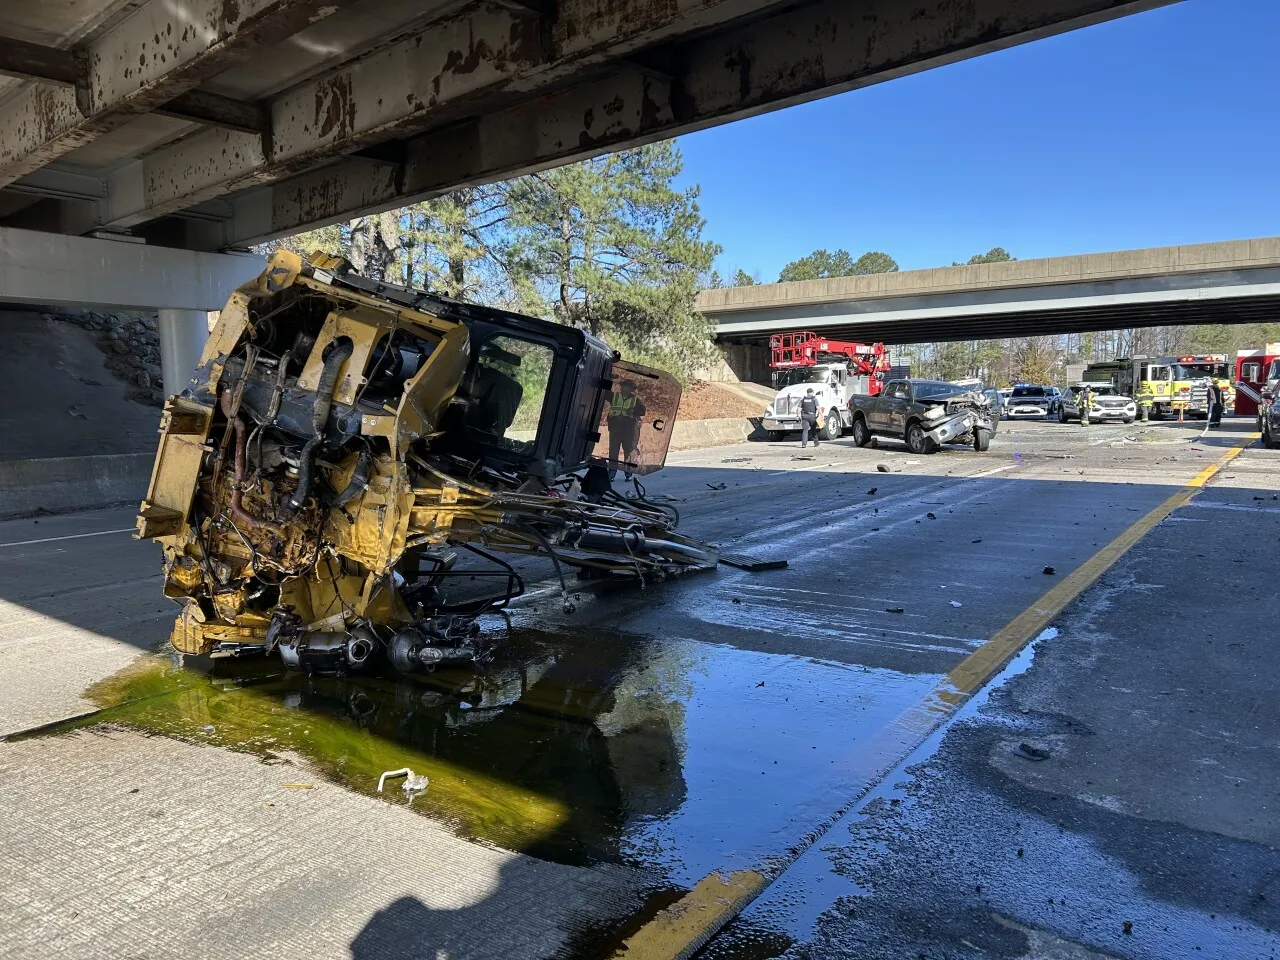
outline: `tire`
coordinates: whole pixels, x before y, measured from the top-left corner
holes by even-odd
[[[1058,410],[1058,418],[1060,423],[1064,424],[1068,423],[1068,417],[1065,410],[1065,406],[1061,406]]]
[[[872,437],[864,417],[860,414],[855,416],[852,429],[853,439],[855,446],[860,447],[866,447],[870,442]]]
[[[1134,421],[1134,417],[1126,417],[1128,418],[1123,418],[1123,423],[1126,425],[1131,425]]]
[[[1280,449],[1280,444],[1271,432],[1266,419],[1264,419],[1262,435],[1262,441],[1265,448],[1271,450]]]
[[[991,435],[988,431],[982,430],[975,430],[973,444],[975,451],[981,453],[989,451],[991,439]]]
[[[908,425],[904,438],[908,448],[913,453],[919,455],[926,455],[936,453],[939,448],[937,444],[926,435],[921,425],[917,421]]]
[[[827,417],[822,432],[822,439],[829,441],[833,441],[839,439],[843,433],[843,426],[838,409],[832,408]]]
[[[786,432],[781,430],[770,430],[768,433],[768,439],[772,442],[780,442],[785,440]]]

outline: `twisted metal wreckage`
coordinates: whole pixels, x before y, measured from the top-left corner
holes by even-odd
[[[136,533],[164,546],[164,594],[183,603],[170,640],[180,653],[224,656],[279,654],[287,665],[342,673],[385,659],[404,673],[448,663],[483,661],[490,651],[476,618],[501,607],[525,589],[520,574],[496,553],[549,555],[565,590],[562,564],[599,576],[658,578],[677,571],[716,565],[716,549],[676,534],[677,511],[647,499],[638,481],[630,498],[614,491],[609,476],[618,469],[641,477],[663,466],[680,396],[679,384],[665,373],[621,361],[618,353],[582,330],[361,278],[340,258],[280,251],[257,279],[233,293],[208,341],[191,384],[164,407],[160,444]],[[451,577],[495,576],[505,584],[498,596],[453,600],[445,588]],[[456,567],[461,551],[479,556],[488,570]]]

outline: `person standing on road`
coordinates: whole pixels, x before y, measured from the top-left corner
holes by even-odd
[[[1078,401],[1080,412],[1080,422],[1082,426],[1088,426],[1090,422],[1089,417],[1090,408],[1092,404],[1093,397],[1091,388],[1087,385],[1081,388]]]
[[[806,448],[811,431],[813,434],[813,441],[815,448],[819,445],[818,432],[819,406],[813,388],[809,387],[800,405],[800,414],[802,426],[802,439],[801,448]]]
[[[1224,397],[1222,388],[1215,378],[1210,378],[1207,391],[1208,405],[1208,420],[1207,427],[1212,428],[1220,428],[1224,407]]]

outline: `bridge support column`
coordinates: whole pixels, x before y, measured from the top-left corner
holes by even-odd
[[[198,363],[208,335],[209,315],[206,311],[163,308],[158,311],[158,333],[160,342],[161,368],[165,395],[170,396],[179,393],[187,386]]]

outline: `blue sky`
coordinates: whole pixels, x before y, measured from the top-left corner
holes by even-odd
[[[1168,7],[681,138],[686,182],[700,184],[708,237],[725,247],[717,265],[722,272],[740,267],[771,282],[785,263],[816,248],[887,251],[906,269],[946,265],[1000,244],[1020,259],[1280,234],[1280,0],[1186,0]]]

